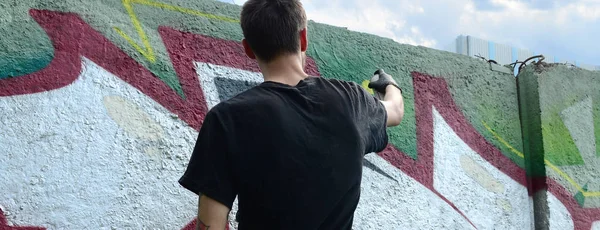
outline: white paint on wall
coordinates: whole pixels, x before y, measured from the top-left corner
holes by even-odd
[[[549,211],[549,230],[569,230],[574,229],[574,223],[572,217],[570,213],[564,205],[551,193],[547,191],[547,200]]]
[[[14,224],[23,225],[43,226],[52,229],[180,229],[192,220],[196,213],[196,195],[181,188],[177,181],[182,174],[193,148],[197,132],[149,97],[87,59],[83,58],[83,70],[78,79],[69,86],[51,91],[33,94],[0,98],[0,110],[2,114],[2,129],[0,133],[0,156],[0,202],[11,215],[7,218]],[[133,113],[110,116],[133,107],[139,109]],[[144,116],[145,121],[151,123],[142,125],[132,116]],[[140,131],[155,134],[138,136]],[[139,125],[147,127],[139,130]],[[111,98],[107,104],[105,98]]]
[[[531,219],[528,194],[526,188],[493,166],[467,145],[453,130],[435,108],[433,108],[434,126],[434,188],[453,203],[480,229],[527,229],[530,225]],[[461,164],[461,156],[467,156],[475,162],[469,164]],[[495,178],[488,182],[483,182],[481,178]],[[473,173],[482,175],[473,178]]]
[[[591,230],[600,230],[600,221],[597,221],[593,223]]]
[[[91,229],[106,228],[129,229],[180,229],[196,216],[197,197],[176,183],[187,164],[198,133],[155,101],[87,59],[83,58],[83,70],[79,78],[67,87],[42,93],[0,98],[0,109],[3,113],[0,137],[1,155],[0,164],[0,200],[6,212],[10,212],[9,221],[19,225],[45,226],[51,229]],[[460,209],[480,229],[525,229],[532,224],[531,198],[527,194],[526,189],[488,163],[462,141],[434,108],[434,146],[435,162],[434,187]],[[355,215],[354,229],[473,229],[466,219],[440,197],[375,154],[371,154],[365,157],[396,180],[391,179],[364,167],[361,199]],[[262,82],[262,76],[258,73],[204,63],[195,63],[197,72],[210,109],[221,101],[214,79],[220,77],[243,81]],[[554,198],[551,203],[552,215],[558,215],[551,224],[560,229],[574,225],[563,205]],[[234,217],[237,210],[237,201],[229,218],[235,230]]]
[[[396,181],[390,179],[368,168],[363,168],[363,179],[361,189],[361,198],[355,214],[355,220],[353,229],[363,229],[367,230],[376,229],[468,229],[474,229],[472,225],[452,207],[433,192],[380,157],[374,154],[369,154],[365,158],[388,174],[393,177]]]

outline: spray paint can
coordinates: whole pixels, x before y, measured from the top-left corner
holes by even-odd
[[[382,100],[383,100],[385,95],[381,93],[376,90],[372,90],[374,91],[374,95],[377,99]],[[379,80],[380,76],[378,72],[376,72],[372,77],[370,80],[371,82],[375,82]]]

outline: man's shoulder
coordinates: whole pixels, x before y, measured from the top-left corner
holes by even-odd
[[[248,89],[237,94],[226,100],[222,101],[222,104],[224,104],[224,107],[233,107],[246,105],[260,99],[257,99],[265,96],[265,91],[261,89],[260,85],[256,85]]]
[[[366,94],[367,90],[363,88],[364,87],[360,84],[356,82],[347,80],[343,80],[334,78],[329,78],[331,79],[324,79],[324,81],[328,82],[331,86],[331,87],[344,92],[350,95],[356,96],[359,95]]]
[[[344,80],[336,78],[327,78],[321,77],[317,79],[321,79],[322,81],[326,81],[332,84],[339,85],[356,85],[358,84],[352,81]]]
[[[324,79],[332,85],[337,88],[342,88],[345,90],[350,90],[355,91],[353,90],[361,89],[362,87],[360,84],[353,81],[347,80],[338,79],[334,78]]]
[[[254,103],[262,101],[259,99],[261,95],[264,95],[264,92],[257,86],[251,88],[241,92],[230,98],[222,101],[215,105],[211,110],[217,113],[229,113],[237,109],[244,107],[253,106],[253,102]]]

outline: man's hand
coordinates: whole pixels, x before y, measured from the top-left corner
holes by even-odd
[[[398,85],[392,77],[380,69],[376,71],[370,82],[368,86],[376,91],[377,98],[381,100],[384,105],[385,106],[388,118],[387,121],[387,127],[396,126],[400,124],[403,119],[404,113],[404,104],[402,95],[402,91]]]
[[[387,86],[392,85],[399,89],[401,91],[400,87],[398,85],[394,79],[390,75],[386,73],[381,69],[380,69],[375,72],[373,77],[372,77],[368,87],[374,90],[382,95],[385,95]]]

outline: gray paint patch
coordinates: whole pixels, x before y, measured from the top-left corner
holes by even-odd
[[[222,101],[219,90],[216,83],[216,79],[221,79],[220,81],[227,79],[248,82],[254,82],[258,84],[265,81],[260,73],[253,72],[229,67],[222,66],[199,62],[195,62],[196,69],[208,108],[210,109]],[[231,92],[238,92],[235,90]]]
[[[593,105],[591,96],[576,104],[562,111],[560,115],[565,125],[568,129],[583,159],[586,163],[590,163],[591,160],[596,159],[596,150],[595,135],[593,115]]]
[[[141,110],[138,106],[124,98],[119,96],[107,96],[103,98],[103,103],[109,115],[124,131],[130,135],[138,137],[143,139],[155,141],[163,137],[163,131],[159,124],[158,124],[150,118],[148,114]]]
[[[259,83],[251,81],[239,80],[224,78],[218,77],[214,79],[220,101],[225,101],[236,96],[237,95],[253,87],[258,85]]]

